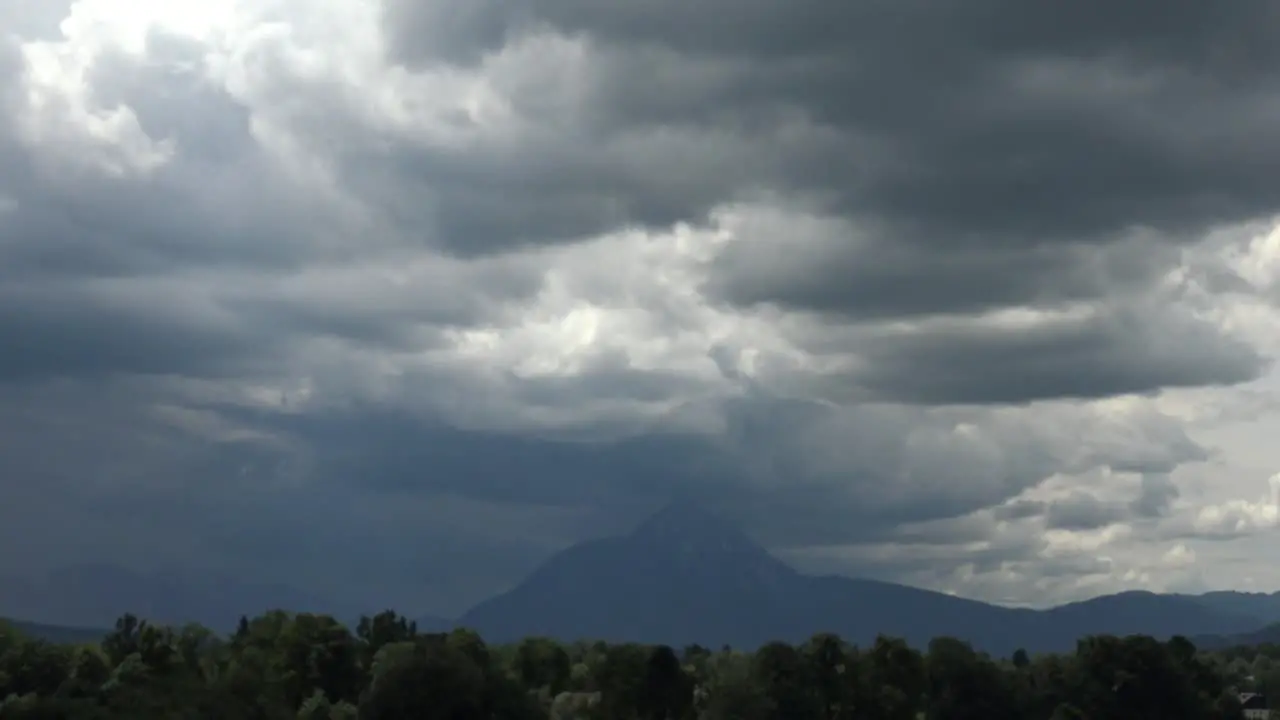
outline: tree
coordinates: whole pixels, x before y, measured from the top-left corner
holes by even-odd
[[[821,705],[813,684],[809,665],[793,645],[773,641],[756,652],[753,675],[769,698],[778,717],[790,720],[817,718],[821,716]]]
[[[634,644],[623,644],[605,648],[602,656],[593,669],[593,684],[600,693],[600,709],[606,718],[630,718],[639,716],[643,705],[644,680],[647,667],[648,653],[644,647]]]
[[[820,708],[820,716],[825,720],[841,720],[852,717],[854,694],[856,687],[856,671],[850,664],[844,643],[836,634],[818,634],[808,641],[803,650],[808,666],[808,674],[814,682],[814,689]]]
[[[1280,671],[1280,647],[1265,646],[1206,655],[1182,637],[1163,642],[1147,637],[1082,639],[1073,654],[1029,656],[1023,652],[999,662],[957,639],[936,638],[923,654],[896,639],[882,637],[861,651],[832,634],[818,634],[798,646],[778,641],[748,652],[589,642],[562,644],[546,638],[531,638],[512,646],[491,646],[469,629],[421,636],[412,623],[391,611],[362,619],[354,634],[330,616],[274,611],[244,620],[225,638],[200,626],[162,627],[126,614],[98,645],[74,647],[33,640],[0,623],[0,719],[119,720],[377,720],[415,716],[449,720],[1050,720],[1158,718],[1162,720],[1238,720],[1242,711],[1234,689],[1266,688]]]
[[[70,674],[72,663],[72,648],[54,645],[40,640],[20,639],[16,644],[12,644],[0,659],[0,665],[3,669],[5,695],[14,694],[21,696],[32,694],[39,696],[51,696],[58,692]]]
[[[127,657],[139,651],[139,637],[142,630],[146,628],[146,623],[132,614],[125,614],[116,621],[113,631],[102,640],[101,646],[112,666],[117,666]]]
[[[436,638],[425,637],[386,645],[380,649],[374,661],[370,685],[359,704],[359,720],[401,720],[405,718],[429,717],[439,720],[479,720],[485,717],[484,689],[485,681],[483,672],[467,654]]]
[[[676,720],[684,716],[692,707],[693,685],[691,678],[687,677],[674,650],[663,644],[653,649],[646,662],[638,706],[642,716],[654,720]]]
[[[550,638],[527,638],[519,643],[515,652],[515,661],[518,677],[525,686],[533,689],[546,688],[552,697],[568,689],[571,677],[572,665],[568,652],[558,643]]]
[[[927,680],[922,656],[901,640],[881,636],[876,639],[871,648],[861,654],[857,678],[855,704],[859,716],[871,720],[914,720],[922,709]]]
[[[939,638],[930,643],[926,664],[926,672],[928,680],[928,702],[926,714],[930,720],[1015,720],[1019,715],[1018,703],[1010,682],[998,666],[987,657],[976,653],[967,643],[951,638]]]
[[[703,694],[695,693],[695,702],[701,711],[699,716],[705,720],[766,720],[775,716],[775,705],[754,676],[751,657],[730,651],[723,651],[709,659],[707,666],[708,672]]]
[[[374,659],[381,649],[390,644],[412,641],[417,635],[417,625],[391,610],[385,610],[371,617],[363,616],[358,621],[356,635],[364,646],[362,665],[366,670],[371,667]]]

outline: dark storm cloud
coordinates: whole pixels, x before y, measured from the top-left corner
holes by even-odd
[[[118,521],[142,511],[168,513],[185,532],[201,538],[200,562],[235,569],[241,576],[272,578],[316,591],[329,600],[366,612],[392,604],[406,613],[459,612],[474,602],[505,587],[555,551],[580,537],[573,532],[580,521],[577,508],[538,507],[513,499],[490,503],[462,500],[443,492],[385,496],[356,485],[258,487],[248,483],[236,494],[204,486],[166,493],[144,492],[115,496],[103,504],[102,513]]]
[[[927,417],[893,419],[872,414],[844,421],[840,428],[863,434],[858,466],[846,471],[846,482],[833,484],[831,475],[841,469],[816,466],[810,456],[809,437],[836,421],[830,409],[816,404],[783,403],[762,399],[735,405],[727,419],[736,428],[723,443],[696,436],[654,433],[607,441],[555,440],[452,428],[423,418],[374,408],[309,415],[276,415],[225,409],[229,417],[291,437],[311,452],[309,478],[316,487],[353,489],[406,500],[444,496],[536,507],[591,507],[613,519],[612,524],[579,526],[578,533],[621,532],[645,513],[675,497],[720,510],[771,546],[795,546],[813,543],[862,541],[882,537],[900,523],[956,518],[1014,495],[1050,474],[1052,460],[1042,449],[1009,447],[1015,455],[999,470],[1007,475],[979,487],[940,479],[929,487],[891,487],[894,475],[921,464],[890,436],[908,422],[926,423]],[[949,451],[963,457],[963,449]]]
[[[960,548],[952,541],[912,543],[909,538],[891,544],[849,548],[847,553],[827,553],[820,550],[790,552],[785,557],[809,572],[844,574],[852,572],[858,576],[922,583],[930,587],[960,590],[962,596],[966,594],[965,581],[977,580],[978,584],[991,573],[1008,574],[1011,570],[1024,583],[1041,584],[1046,580],[1063,582],[1068,588],[1082,577],[1111,574],[1115,566],[1111,559],[1094,555],[1045,556],[1043,540],[1036,537],[1010,542],[994,543],[983,549]],[[1012,604],[1027,604],[1029,598],[1023,593],[1004,598],[998,593],[987,593],[990,600]]]
[[[1082,491],[1077,491],[1066,497],[1048,503],[1045,515],[1046,526],[1050,529],[1081,531],[1103,528],[1124,519],[1126,515],[1125,508],[1103,500]]]
[[[993,508],[993,516],[998,521],[1018,521],[1043,515],[1047,506],[1046,502],[1021,499]]]
[[[720,129],[761,140],[778,140],[780,110],[791,109],[814,122],[813,132],[838,137],[848,153],[796,161],[761,142],[757,152],[775,156],[761,168],[767,177],[738,175],[727,165],[706,199],[721,202],[749,183],[810,194],[854,216],[878,219],[917,237],[919,243],[980,247],[1104,237],[1140,224],[1179,234],[1222,221],[1251,218],[1274,210],[1280,195],[1268,178],[1280,155],[1280,139],[1269,131],[1277,52],[1271,39],[1280,18],[1270,2],[1250,0],[1228,6],[1148,1],[1128,4],[1122,12],[1098,0],[1053,8],[1004,0],[924,2],[675,3],[659,0],[608,6],[572,0],[537,0],[507,19],[508,33],[482,32],[479,44],[543,23],[597,42],[608,67],[649,60],[654,48],[670,50],[703,85],[702,93],[677,94],[686,104],[664,112],[666,133],[694,132],[708,104],[746,121]],[[436,51],[425,31],[434,19],[413,10],[420,4],[388,0],[385,11],[401,57],[411,60]],[[582,118],[601,120],[596,132],[609,139],[644,129],[645,112],[611,115],[606,104],[623,85],[603,76],[590,86]],[[662,84],[673,79],[661,74],[625,85],[630,95],[670,104]],[[541,180],[556,183],[593,171],[585,167],[557,162],[546,167]],[[632,187],[625,200],[643,208],[642,187]],[[629,219],[643,223],[663,218],[634,212]],[[511,11],[494,3],[487,9],[500,14]],[[690,220],[703,214],[688,206]]]
[[[522,19],[543,20],[571,31],[584,31],[611,41],[652,43],[670,46],[689,54],[746,55],[766,57],[869,51],[915,55],[916,50],[895,41],[907,35],[921,42],[933,42],[970,57],[999,52],[1025,52],[1044,49],[1071,55],[1097,53],[1123,44],[1160,57],[1204,57],[1228,39],[1254,39],[1257,51],[1269,50],[1255,24],[1274,8],[1263,0],[1249,0],[1219,9],[1188,0],[1131,2],[1120,8],[1101,0],[1087,0],[1067,6],[1031,6],[1000,0],[907,0],[903,2],[860,1],[851,3],[807,0],[785,7],[766,0],[713,0],[692,5],[674,0],[646,0],[621,6],[604,6],[585,0],[534,0],[531,13],[492,1],[477,4],[492,12],[504,12],[507,24]],[[430,43],[413,43],[413,23],[399,22],[388,26],[399,34],[405,53],[431,49]],[[390,3],[391,18],[404,21],[411,4]],[[457,15],[463,2],[442,2],[438,15]],[[971,41],[984,41],[979,48],[968,47]]]
[[[1142,475],[1139,495],[1129,505],[1130,511],[1140,518],[1159,518],[1168,514],[1172,504],[1180,495],[1179,490],[1167,473],[1155,472],[1149,472]]]
[[[858,383],[885,399],[927,404],[970,403],[1015,403],[1046,398],[1092,398],[1153,391],[1165,387],[1188,387],[1245,382],[1256,377],[1270,363],[1249,345],[1223,336],[1215,327],[1198,320],[1162,317],[1151,307],[1149,317],[1140,312],[1119,311],[1115,314],[1021,328],[939,328],[906,336],[876,338],[865,352],[869,369],[854,375]]]
[[[363,352],[422,352],[442,346],[442,328],[465,324],[499,310],[486,294],[505,292],[516,298],[537,286],[523,272],[506,270],[444,273],[430,287],[387,288],[386,284],[358,276],[348,289],[359,301],[343,302],[342,287],[323,275],[301,275],[275,283],[245,282],[242,275],[213,272],[147,278],[126,277],[64,278],[62,269],[0,283],[0,383],[61,378],[106,380],[114,376],[142,375],[210,379],[268,378],[299,372],[322,357],[308,357],[309,348],[329,342],[357,344]]]
[[[712,208],[760,189],[804,196],[839,219],[811,242],[792,243],[787,221],[757,230],[760,242],[734,243],[713,265],[708,290],[735,304],[822,310],[829,318],[881,319],[1097,300],[1148,287],[1178,256],[1159,245],[1166,236],[1103,243],[1135,225],[1161,228],[1175,241],[1208,222],[1247,218],[1270,207],[1274,183],[1255,182],[1276,144],[1241,106],[1263,104],[1272,79],[1252,64],[1271,46],[1252,42],[1264,5],[1249,2],[1215,11],[1189,7],[1161,11],[1154,22],[1094,28],[1094,6],[1058,12],[1003,3],[910,5],[809,3],[685,8],[657,2],[619,8],[547,0],[533,3],[514,21],[500,3],[387,4],[388,26],[412,60],[411,37],[444,60],[475,63],[486,57],[465,50],[512,48],[524,28],[549,26],[588,33],[589,71],[563,80],[584,87],[561,92],[554,72],[494,66],[516,109],[547,128],[524,143],[483,148],[387,146],[350,137],[338,152],[348,186],[387,213],[390,226],[421,227],[460,255],[487,253],[518,244],[571,240],[633,224],[655,227],[705,219]],[[247,110],[211,87],[126,57],[108,56],[98,66],[94,91],[100,103],[128,102],[152,137],[178,139],[183,163],[151,179],[102,188],[48,188],[12,175],[18,210],[0,222],[20,238],[0,272],[90,274],[153,273],[184,264],[290,267],[317,250],[314,206],[287,195],[283,178],[247,188],[239,178],[263,175],[249,143]],[[1262,364],[1247,351],[1196,326],[1197,352],[1171,354],[1105,324],[1028,333],[974,333],[876,341],[858,383],[876,396],[913,402],[1015,402],[1046,397],[1087,397],[1250,379]],[[319,323],[323,332],[363,338],[356,325],[372,318],[309,314],[296,307],[284,322]],[[199,49],[174,38],[153,34],[149,48],[159,59],[185,60]],[[328,140],[355,129],[328,111],[300,126]],[[1134,119],[1156,108],[1201,113],[1210,105],[1215,114],[1169,128],[1181,112]],[[322,102],[314,87],[290,95]],[[353,251],[338,244],[325,249],[335,257]],[[1053,202],[1028,199],[1025,193],[1053,195]],[[395,328],[370,333],[395,338]]]
[[[172,304],[159,313],[141,303],[127,301],[113,306],[100,304],[102,299],[64,287],[52,292],[18,292],[0,286],[0,333],[4,350],[0,354],[0,383],[57,377],[93,378],[102,379],[121,373],[164,374],[177,373],[223,377],[253,369],[253,363],[265,361],[270,355],[270,337],[256,336],[237,327],[226,327],[201,315],[198,309],[186,315]]]
[[[537,117],[541,104],[573,103],[572,92],[553,87],[564,81],[547,68],[544,75],[512,89],[513,105],[532,104],[530,122],[546,126],[527,142],[513,146],[500,140],[491,147],[457,148],[400,143],[384,150],[340,160],[353,192],[403,226],[416,227],[420,238],[457,256],[474,257],[545,244],[563,244],[630,227],[665,229],[679,222],[704,222],[716,205],[762,186],[752,181],[737,189],[723,186],[725,177],[748,178],[762,174],[773,156],[792,151],[816,158],[820,154],[809,138],[778,139],[779,149],[762,151],[757,140],[712,128],[692,133],[655,126],[607,133],[580,126],[588,118],[575,107],[561,108],[569,117]]]
[[[1052,397],[1090,397],[1251,379],[1263,364],[1255,352],[1144,298],[1199,229],[1275,210],[1280,144],[1273,129],[1273,23],[1259,2],[1044,6],[987,0],[652,2],[388,1],[386,23],[398,56],[413,68],[467,65],[520,121],[511,127],[458,115],[448,128],[396,126],[439,117],[367,118],[382,106],[298,60],[312,51],[261,41],[239,95],[180,69],[205,57],[196,44],[153,32],[145,60],[107,51],[84,80],[96,106],[128,105],[149,137],[176,141],[173,161],[149,174],[109,179],[48,167],[58,142],[27,148],[0,124],[0,320],[0,558],[32,564],[37,544],[51,563],[93,554],[126,554],[144,564],[223,565],[336,593],[381,592],[452,610],[502,587],[546,554],[574,540],[619,531],[673,496],[721,510],[772,548],[911,540],[899,526],[933,522],[939,556],[868,563],[890,575],[964,558],[981,570],[1035,558],[1033,540],[972,553],[941,544],[991,539],[991,527],[955,524],[992,506],[1008,521],[1042,516],[1055,527],[1098,527],[1097,508],[1010,500],[1055,473],[1106,467],[1157,472],[1128,510],[1142,518],[1166,514],[1177,491],[1158,475],[1205,454],[1182,433],[1138,419],[1112,444],[1071,431],[1035,434],[978,408],[954,416],[926,405],[1013,403]],[[778,333],[810,318],[812,332],[791,337],[799,354],[862,359],[851,375],[795,381],[830,397],[788,402],[754,387],[730,342],[713,352],[730,386],[675,369],[641,369],[621,350],[578,363],[573,377],[518,378],[501,352],[439,372],[426,351],[447,349],[447,330],[475,328],[499,337],[523,320],[523,306],[580,258],[524,251],[618,230],[717,222],[731,204],[777,206],[777,218],[740,220],[702,289],[731,311],[784,310]],[[318,400],[250,412],[146,384],[106,398],[100,386],[138,375],[231,380],[316,380]],[[886,332],[876,323],[1069,304],[1095,305],[1096,318],[1016,329],[947,323],[917,335]],[[648,412],[687,399],[717,430],[682,435],[681,415]],[[0,94],[18,96],[19,58],[0,40]],[[847,391],[914,406],[834,406]],[[537,419],[579,417],[570,442]],[[461,429],[448,421],[477,416],[501,429]],[[700,307],[681,332],[712,334]],[[178,429],[158,410],[205,414]],[[48,391],[49,377],[81,379],[72,393]],[[1044,564],[1044,574],[1077,572],[1064,559]],[[644,292],[607,301],[648,305]],[[436,92],[429,81],[394,91]],[[581,34],[551,40],[544,29]]]
[[[1071,433],[1069,448],[988,432],[1007,457],[996,465],[977,463],[966,447],[931,447],[929,426],[944,440],[952,421],[923,414],[837,411],[814,404],[781,404],[760,398],[734,407],[729,443],[709,444],[686,436],[649,435],[613,442],[556,441],[451,428],[434,421],[373,406],[294,413],[190,402],[187,409],[220,418],[218,434],[138,410],[163,398],[124,389],[107,397],[84,385],[60,392],[2,396],[9,411],[3,428],[9,441],[24,443],[24,451],[0,453],[0,476],[20,485],[4,486],[15,516],[8,529],[29,541],[70,523],[81,530],[47,546],[50,558],[125,552],[142,567],[192,566],[232,567],[243,577],[271,578],[321,592],[346,604],[387,602],[449,613],[500,589],[552,552],[576,540],[622,532],[671,497],[701,502],[727,515],[772,549],[879,542],[900,537],[899,524],[951,521],[1014,496],[1063,465],[1056,455],[1084,440]],[[814,461],[829,435],[851,438],[853,463],[837,484],[830,475],[840,468]],[[1033,553],[1032,543],[1008,543],[965,559],[993,566]],[[1094,448],[1099,463],[1132,464],[1140,437],[1121,448]],[[916,566],[885,561],[842,566],[890,575]],[[57,463],[52,463],[40,438],[63,438]],[[67,412],[89,399],[97,414],[72,421]],[[1182,447],[1159,428],[1151,428],[1157,449]],[[992,537],[988,528],[973,528],[969,540]],[[943,525],[933,539],[959,538]],[[149,540],[158,534],[174,538],[158,546]]]
[[[455,497],[483,503],[539,507],[590,507],[611,520],[564,529],[575,537],[623,531],[645,513],[673,497],[698,502],[724,513],[773,548],[883,540],[903,525],[955,520],[1007,501],[1056,472],[1071,469],[1063,456],[1090,453],[1082,468],[1172,467],[1203,457],[1203,451],[1174,426],[1140,426],[1128,429],[1126,442],[1110,447],[1069,431],[1063,439],[1017,434],[993,425],[970,443],[955,440],[952,419],[918,410],[834,409],[815,403],[783,402],[758,396],[725,406],[728,434],[713,442],[696,435],[649,433],[606,441],[559,440],[453,428],[422,417],[373,407],[298,415],[222,410],[242,423],[295,439],[294,446],[307,448],[309,484],[328,492],[364,492],[408,502],[435,497]],[[1041,503],[1010,519],[1057,513]],[[838,456],[827,458],[837,437],[843,444]]]
[[[175,141],[177,157],[154,172],[110,178],[49,163],[49,148],[21,143],[18,127],[0,114],[0,341],[0,383],[55,377],[104,379],[116,375],[170,375],[191,378],[243,378],[278,375],[304,343],[321,337],[360,342],[366,349],[422,350],[437,344],[439,327],[469,324],[512,298],[528,297],[540,285],[537,270],[511,263],[472,268],[438,267],[405,288],[390,284],[376,272],[352,275],[355,264],[389,249],[378,228],[286,173],[250,133],[249,111],[221,90],[179,69],[200,57],[200,46],[153,32],[148,45],[157,62],[110,53],[94,66],[92,89],[97,102],[130,107],[152,139]],[[19,112],[21,60],[8,42],[0,44],[0,96],[6,109]],[[334,269],[349,271],[338,280]]]
[[[0,106],[11,115],[0,113],[0,258],[0,382],[57,377],[105,378],[114,375],[167,375],[202,378],[259,377],[281,373],[304,343],[326,338],[359,343],[367,350],[421,351],[438,345],[441,327],[468,325],[538,291],[542,269],[526,263],[496,261],[483,267],[438,263],[395,285],[384,272],[405,267],[387,254],[413,259],[400,242],[412,228],[395,227],[393,218],[367,217],[321,183],[300,182],[251,131],[250,108],[198,73],[206,49],[194,42],[153,30],[148,36],[146,59],[108,50],[96,58],[87,77],[92,101],[106,107],[128,107],[153,142],[172,141],[176,150],[170,161],[152,171],[115,176],[79,170],[57,159],[57,139],[24,143],[17,118],[24,112],[21,57],[12,43],[0,41]],[[354,130],[334,120],[331,130]]]
[[[155,408],[166,399],[139,384],[108,391],[99,382],[0,388],[0,563],[1,572],[41,573],[51,567],[89,561],[121,563],[141,569],[225,569],[241,579],[270,580],[307,588],[343,605],[368,610],[392,603],[404,611],[457,610],[502,587],[551,552],[599,528],[573,504],[564,510],[524,497],[503,498],[493,486],[455,494],[480,476],[472,471],[496,469],[479,455],[449,464],[426,452],[413,456],[405,451],[421,443],[466,441],[465,434],[437,434],[405,422],[396,437],[362,455],[365,465],[352,462],[352,449],[365,449],[369,442],[349,425],[306,433],[304,428],[271,414],[197,410],[221,421],[211,426],[180,424]],[[502,453],[505,447],[495,439],[487,445],[472,441],[468,449]],[[402,473],[370,488],[372,475],[397,468]],[[386,422],[371,424],[370,431],[388,430]],[[408,487],[411,472],[420,484]]]
[[[1127,503],[1104,499],[1084,491],[1072,491],[1068,496],[1048,501],[1018,499],[993,508],[991,512],[993,519],[999,522],[1014,522],[1042,517],[1047,529],[1078,531],[1100,529],[1117,523],[1155,520],[1166,516],[1179,493],[1167,472],[1154,471],[1142,474],[1137,496]]]
[[[499,49],[506,42],[509,28],[520,21],[524,14],[519,3],[508,3],[503,0],[442,0],[438,2],[405,3],[396,7],[394,12],[385,14],[382,31],[402,42],[407,41],[420,48],[430,48],[425,53],[414,53],[417,59],[428,62],[475,63],[486,53]]]
[[[36,274],[72,278],[156,275],[188,268],[289,269],[343,249],[326,247],[326,231],[314,222],[317,212],[332,222],[340,222],[317,201],[290,190],[290,183],[255,151],[242,144],[237,154],[214,149],[217,163],[184,156],[183,163],[143,178],[118,178],[108,182],[59,172],[54,179],[32,167],[36,154],[22,155],[0,175],[0,188],[17,206],[0,218],[0,227],[10,241],[0,278],[30,278]],[[198,146],[201,135],[180,136]],[[195,105],[216,115],[222,108]]]
[[[831,219],[815,227],[800,214],[762,224],[738,223],[737,239],[711,264],[707,292],[733,305],[819,311],[828,323],[978,313],[1012,307],[1114,302],[1147,294],[1180,260],[1179,247],[1219,224],[1251,221],[1280,210],[1280,190],[1270,177],[1280,164],[1280,135],[1273,128],[1280,83],[1274,37],[1280,12],[1263,0],[1224,4],[1143,1],[1118,8],[1098,0],[1053,7],[998,0],[926,2],[646,2],[602,4],[567,0],[536,0],[514,9],[494,3],[421,12],[419,3],[385,0],[385,23],[399,57],[410,63],[477,63],[551,28],[586,40],[587,59],[554,91],[543,77],[508,79],[515,111],[557,129],[515,156],[488,159],[423,157],[401,168],[426,193],[444,169],[461,179],[442,190],[434,221],[445,246],[458,253],[490,252],[509,243],[563,242],[624,225],[663,227],[679,221],[706,222],[714,208],[768,194]],[[873,344],[859,383],[877,397],[927,403],[985,403],[1152,392],[1163,387],[1238,383],[1256,377],[1263,365],[1255,355],[1206,325],[1160,317],[1198,339],[1173,354],[1158,343],[1158,330],[1132,334],[1112,321],[1015,333],[966,333]],[[444,27],[472,28],[478,54],[462,57],[454,45],[430,41]]]
[[[1153,240],[1135,238],[1108,245],[1054,244],[990,248],[982,253],[942,243],[927,253],[872,228],[862,228],[837,220],[805,220],[779,215],[747,219],[734,227],[740,238],[717,257],[708,289],[712,295],[743,306],[769,304],[796,310],[811,310],[844,318],[863,320],[974,314],[1022,304],[1053,307],[1146,287],[1158,279],[1159,272],[1178,260],[1177,249]]]
[[[303,438],[321,454],[316,469],[319,481],[340,486],[358,486],[372,491],[394,494],[448,494],[490,502],[508,502],[538,505],[564,505],[638,501],[650,503],[678,492],[680,487],[694,482],[699,457],[708,458],[706,445],[684,436],[646,436],[613,442],[573,442],[514,436],[507,433],[460,430],[414,416],[370,408],[352,413],[272,418],[262,420]],[[349,431],[354,425],[363,428],[357,435]]]

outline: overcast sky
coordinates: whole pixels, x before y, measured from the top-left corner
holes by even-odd
[[[1028,3],[1024,0],[202,0],[0,0],[0,572],[37,572],[84,561],[222,570],[406,611],[452,613],[511,583],[549,553],[582,538],[618,531],[675,496],[709,504],[799,568],[881,577],[1000,602],[1040,605],[1122,589],[1278,589],[1276,475],[1280,465],[1280,120],[1280,7],[1269,0],[1149,0]]]

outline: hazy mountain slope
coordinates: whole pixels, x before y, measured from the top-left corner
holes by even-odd
[[[1183,596],[1213,610],[1255,618],[1258,625],[1280,623],[1280,592],[1272,593],[1229,591],[1215,591],[1197,595],[1187,595]]]
[[[424,633],[435,633],[448,632],[452,630],[456,627],[456,621],[451,619],[431,615],[417,617],[415,620],[419,632]]]
[[[60,626],[0,618],[0,626],[9,625],[24,636],[60,644],[86,644],[97,643],[108,634],[109,630],[101,629]]]
[[[902,585],[840,577],[810,577],[797,573],[717,516],[695,507],[676,505],[662,511],[628,535],[575,545],[551,558],[512,590],[477,605],[458,621],[497,642],[544,634],[565,639],[595,639],[753,647],[773,639],[796,641],[820,631],[833,631],[856,643],[868,643],[880,634],[902,637],[919,646],[939,635],[961,637],[990,652],[1005,655],[1020,647],[1032,651],[1070,650],[1079,637],[1091,634],[1210,635],[1245,633],[1261,624],[1255,616],[1237,612],[1220,597],[1202,601],[1194,597],[1135,592],[1097,598],[1044,611],[1007,608]]]
[[[7,578],[0,585],[0,613],[26,621],[60,626],[113,627],[116,619],[127,611],[156,623],[175,624],[197,622],[219,631],[231,631],[240,615],[254,615],[269,609],[281,608],[296,611],[326,611],[345,616],[350,613],[331,607],[311,595],[284,585],[247,582],[232,577],[180,572],[142,573],[111,565],[97,564],[63,568],[42,577]]]
[[[530,635],[658,642],[720,644],[730,639],[762,642],[768,639],[778,617],[786,616],[799,575],[714,516],[694,508],[675,505],[650,519],[629,535],[578,544],[553,557],[512,590],[477,605],[458,620],[461,625],[474,628],[493,641],[507,641]]]
[[[921,647],[934,637],[948,635],[966,639],[986,651],[1005,656],[1020,647],[1033,651],[1071,650],[1078,638],[1091,634],[1185,635],[1216,646],[1257,642],[1275,637],[1275,627],[1261,628],[1280,621],[1280,594],[1216,592],[1199,595],[1165,595],[1132,591],[1038,611],[1002,607],[903,585],[843,577],[802,575],[768,553],[740,530],[713,513],[693,505],[675,504],[656,514],[627,535],[581,543],[553,556],[512,589],[475,606],[456,621],[432,616],[418,618],[422,632],[446,631],[459,624],[477,629],[491,642],[513,641],[530,635],[717,646],[754,647],[773,639],[796,641],[827,630],[864,645],[880,634],[902,637]],[[229,631],[241,614],[254,615],[273,608],[330,613],[351,621],[361,613],[332,607],[288,586],[254,584],[230,578],[181,573],[142,574],[103,564],[63,569],[41,579],[8,578],[0,583],[0,614],[21,619],[23,627],[39,637],[74,642],[97,639],[104,631],[83,628],[111,628],[119,615],[128,611],[158,623],[198,622],[219,631]]]
[[[882,634],[902,638],[921,648],[936,636],[963,637],[990,652],[1006,655],[1037,640],[1034,634],[1036,613],[1026,609],[1007,608],[927,590],[885,582],[841,577],[805,578],[795,595],[803,600],[792,619],[789,637],[799,639],[824,630],[833,631],[852,642],[866,645]]]
[[[1142,591],[1131,591],[1064,605],[1044,611],[1040,614],[1049,629],[1055,630],[1064,638],[1093,634],[1141,634],[1163,637],[1178,635],[1214,634],[1243,632],[1256,627],[1259,623],[1254,617],[1212,608],[1199,602],[1195,598],[1178,595],[1165,595]]]
[[[1280,622],[1244,633],[1217,635],[1201,635],[1191,638],[1197,647],[1208,650],[1216,650],[1234,647],[1250,647],[1280,644]]]

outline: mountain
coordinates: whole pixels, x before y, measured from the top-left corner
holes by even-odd
[[[794,597],[789,597],[800,576],[717,516],[695,506],[673,505],[651,518],[627,536],[597,540],[576,545],[552,557],[515,589],[474,606],[458,620],[460,625],[476,629],[486,638],[500,643],[535,634],[562,638],[635,639],[672,644],[695,642],[713,643],[765,639],[774,618],[789,618]]]
[[[1065,638],[1075,638],[1090,634],[1108,634],[1117,635],[1140,634],[1166,638],[1174,635],[1229,634],[1256,628],[1262,621],[1254,616],[1216,608],[1201,602],[1196,596],[1154,593],[1146,591],[1129,591],[1068,604],[1040,611],[1037,616],[1039,622],[1047,624]]]
[[[1214,591],[1198,595],[1187,595],[1183,596],[1214,610],[1253,617],[1259,620],[1259,624],[1280,623],[1280,592],[1271,593],[1228,591]]]
[[[797,641],[826,630],[862,645],[881,634],[900,637],[918,646],[942,634],[962,638],[989,652],[1005,656],[1020,647],[1032,652],[1070,650],[1078,638],[1089,634],[1228,635],[1250,631],[1265,622],[1259,615],[1266,603],[1219,597],[1201,597],[1130,592],[1042,610],[1008,608],[892,583],[833,576],[805,576],[774,557],[738,529],[706,508],[676,503],[648,519],[628,535],[584,542],[553,556],[513,589],[479,604],[459,618],[458,625],[474,628],[490,641],[505,642],[536,634],[564,639],[593,639],[751,648],[772,640]]]
[[[955,636],[1002,657],[1021,647],[1031,652],[1071,650],[1078,638],[1091,634],[1187,635],[1208,648],[1280,640],[1280,593],[1211,592],[1200,595],[1164,595],[1145,592],[1125,592],[1043,610],[1008,608],[922,589],[873,580],[802,574],[771,555],[726,519],[698,505],[673,504],[644,521],[629,534],[582,543],[553,556],[511,590],[476,605],[456,621],[437,617],[418,618],[421,632],[442,632],[460,625],[478,630],[489,642],[507,642],[533,635],[581,639],[753,648],[771,640],[800,641],[818,632],[832,632],[864,645],[880,634],[901,637],[920,647],[936,636]],[[126,611],[161,624],[198,622],[218,631],[229,631],[241,614],[253,615],[272,608],[326,613],[352,620],[361,612],[333,607],[288,586],[244,582],[234,578],[187,572],[140,573],[109,565],[86,565],[63,569],[40,578],[0,578],[0,615],[25,618],[19,628],[34,636],[62,642],[84,642],[100,638],[113,624]]]
[[[53,626],[112,627],[119,616],[128,612],[157,623],[174,624],[197,622],[219,631],[230,631],[242,614],[252,615],[274,608],[302,611],[324,611],[345,617],[357,615],[329,607],[313,596],[285,585],[248,582],[224,575],[172,571],[143,573],[107,564],[87,564],[63,568],[43,576],[0,579],[0,613],[32,622]]]
[[[28,622],[0,618],[0,632],[6,626],[11,627],[23,636],[59,644],[69,644],[76,645],[97,643],[110,632],[105,629],[71,627]]]
[[[1255,647],[1265,645],[1275,645],[1280,644],[1280,623],[1274,623],[1250,632],[1227,635],[1208,635],[1196,636],[1191,639],[1197,647],[1209,650],[1218,650],[1235,647]]]
[[[420,616],[414,620],[420,633],[429,634],[451,632],[456,626],[456,621],[438,616],[432,615]]]

